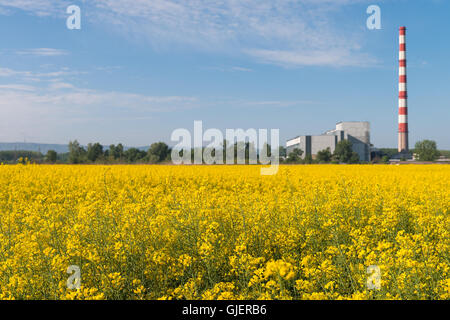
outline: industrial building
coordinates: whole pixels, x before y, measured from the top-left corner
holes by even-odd
[[[332,153],[334,152],[338,143],[343,140],[349,140],[352,144],[353,151],[359,155],[360,161],[371,161],[371,150],[376,153],[376,149],[372,150],[370,140],[370,126],[369,122],[340,122],[336,124],[336,128],[319,135],[307,135],[299,136],[288,141],[286,145],[288,155],[295,149],[303,150],[302,159],[309,155],[315,158],[319,151],[329,148]],[[398,154],[393,156],[392,159],[413,159],[409,149],[408,101],[407,82],[406,36],[406,27],[400,27],[399,32],[399,79],[398,118]]]
[[[353,151],[359,155],[360,161],[370,161],[370,151],[371,147],[370,140],[370,122],[359,122],[353,121],[351,122],[340,122],[336,124],[336,128],[319,135],[309,135],[299,136],[288,141],[286,145],[288,155],[295,149],[303,150],[302,159],[307,155],[311,155],[314,159],[318,152],[330,148],[330,151],[333,153],[338,143],[342,140],[349,140],[352,144]]]

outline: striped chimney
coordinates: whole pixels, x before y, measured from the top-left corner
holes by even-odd
[[[407,94],[407,80],[406,69],[407,65],[406,60],[406,27],[400,27],[400,34],[399,41],[400,45],[399,52],[399,121],[398,144],[398,152],[409,152],[408,131],[408,117]]]

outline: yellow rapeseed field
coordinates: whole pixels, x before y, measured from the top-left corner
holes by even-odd
[[[259,166],[89,166],[1,165],[0,173],[0,299],[450,299],[449,246],[450,165],[407,166],[331,165],[301,166],[281,166],[277,176],[261,176]],[[81,274],[81,289],[69,289],[67,268],[72,265],[79,266]],[[378,274],[367,273],[369,265],[380,269]]]

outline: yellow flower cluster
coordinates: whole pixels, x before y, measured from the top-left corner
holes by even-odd
[[[76,166],[0,165],[0,299],[450,299],[449,248],[450,165],[407,166],[361,165],[281,166],[277,176],[260,176],[260,166]],[[68,266],[80,267],[81,288],[68,289]],[[368,267],[379,271],[378,275],[368,272]],[[378,278],[379,287],[372,287]]]

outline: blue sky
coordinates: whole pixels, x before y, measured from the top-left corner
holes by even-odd
[[[204,128],[255,128],[280,129],[281,144],[287,139],[302,134],[319,134],[334,127],[336,122],[362,120],[371,122],[372,142],[377,147],[396,147],[397,139],[398,26],[407,25],[408,75],[410,139],[412,144],[421,139],[436,139],[440,148],[450,149],[449,121],[450,93],[450,0],[387,0],[383,1],[347,0],[194,0],[190,1],[172,0],[92,0],[88,1],[42,0],[0,0],[0,142],[16,142],[65,143],[76,138],[83,144],[98,141],[105,145],[121,142],[130,146],[148,145],[156,141],[170,142],[170,134],[177,128],[193,129],[193,120],[202,120]],[[80,5],[82,15],[81,30],[67,30],[66,25],[66,8],[72,4]],[[373,4],[381,7],[382,30],[367,30],[367,7]]]

